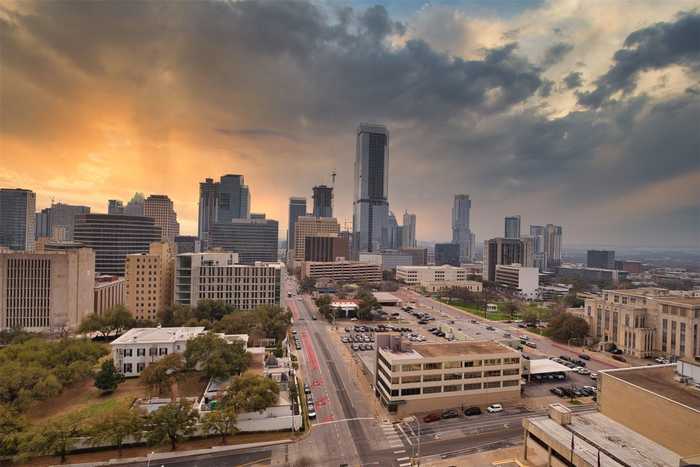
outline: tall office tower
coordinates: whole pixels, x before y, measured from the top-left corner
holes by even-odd
[[[306,198],[302,197],[290,197],[289,201],[288,218],[288,222],[287,245],[288,255],[287,257],[288,261],[294,259],[295,237],[295,226],[298,218],[307,215],[306,210]]]
[[[161,230],[151,217],[101,214],[83,214],[76,217],[74,240],[81,243],[95,251],[95,273],[119,276],[124,276],[125,266],[125,259],[128,254],[148,253],[151,242],[159,242],[161,238]]]
[[[520,238],[521,226],[521,216],[519,215],[505,217],[505,228],[504,230],[505,234],[505,238],[514,239]]]
[[[340,226],[335,218],[319,218],[311,216],[301,216],[296,220],[295,229],[294,262],[300,262],[305,260],[305,255],[306,237],[327,234],[333,234],[338,235],[340,231]]]
[[[243,175],[235,174],[229,174],[221,177],[218,187],[218,192],[217,196],[218,200],[217,209],[216,222],[221,223],[228,223],[233,219],[246,219],[250,217],[250,199],[249,188],[244,183],[244,179]]]
[[[516,263],[522,265],[523,261],[523,242],[517,239],[493,238],[484,242],[483,263],[483,268],[482,275],[484,281],[495,281],[496,265],[508,265]]]
[[[134,195],[124,208],[124,215],[133,216],[144,216],[145,212],[144,208],[145,198],[143,193],[137,192]]]
[[[355,258],[352,247],[353,243],[353,239],[352,232],[348,231],[342,231],[338,234],[339,238],[343,239],[345,243],[346,249],[340,257],[343,257],[347,260],[354,260]]]
[[[317,234],[313,236],[308,236],[305,238],[304,261],[316,261],[327,262],[336,261],[337,258],[346,258],[348,248],[347,239],[341,237],[337,234]]]
[[[408,211],[405,211],[403,217],[402,238],[400,248],[414,248],[417,246],[416,237],[416,214],[409,214]]]
[[[402,236],[402,227],[399,225],[393,212],[389,211],[389,214],[387,220],[386,236],[382,240],[382,249],[396,249],[400,247]]]
[[[546,270],[552,270],[561,265],[562,232],[562,227],[548,223],[545,227],[544,236],[544,246],[543,244],[546,266]]]
[[[251,215],[250,219],[233,219],[228,223],[217,223],[212,225],[209,233],[208,246],[212,250],[219,248],[224,251],[238,253],[241,264],[253,264],[258,261],[267,262],[278,262],[278,221],[265,219],[263,215]]]
[[[218,182],[214,182],[212,178],[206,178],[205,181],[200,183],[199,198],[198,229],[198,236],[204,247],[207,239],[210,228],[216,221],[217,209],[217,204]]]
[[[29,250],[34,249],[35,239],[36,217],[35,215],[36,205],[36,196],[33,191],[24,189],[10,189],[2,188],[0,191],[0,245],[16,251]]]
[[[35,239],[37,240],[40,238],[48,238],[51,236],[49,216],[49,208],[45,208],[38,212],[35,213]]]
[[[126,301],[128,310],[136,319],[156,321],[166,307],[172,304],[173,294],[174,268],[174,257],[172,249],[173,244],[167,241],[152,242],[147,253],[126,255]]]
[[[388,237],[387,228],[389,214],[388,195],[389,149],[389,132],[384,125],[361,124],[357,130],[356,143],[356,157],[354,167],[353,237],[355,253],[378,251],[384,247],[382,241]]]
[[[318,217],[333,217],[333,211],[332,207],[333,197],[333,188],[325,185],[313,186],[313,216]]]
[[[535,266],[536,263],[535,258],[535,242],[534,238],[527,236],[521,236],[520,241],[521,239],[523,249],[521,266],[530,268]]]
[[[471,201],[469,195],[465,194],[457,194],[454,198],[452,213],[452,243],[457,243],[460,247],[460,262],[470,262],[473,256],[473,245],[471,244],[472,236],[470,228],[470,217]]]
[[[88,247],[61,251],[19,252],[0,252],[0,330],[15,328],[44,332],[52,331],[75,330],[85,316],[93,312],[95,277],[95,253]]]
[[[108,214],[113,215],[120,215],[124,214],[124,206],[122,201],[114,199],[110,200],[108,200]]]
[[[587,260],[586,265],[590,268],[615,269],[615,251],[611,250],[587,250]]]
[[[460,266],[460,246],[455,243],[437,243],[435,246],[435,257],[434,261],[436,266],[446,265]]]
[[[177,215],[173,207],[173,203],[167,195],[150,195],[144,202],[144,215],[155,219],[155,224],[161,228],[162,236],[162,240],[173,243],[180,230],[177,220]]]
[[[544,226],[538,225],[530,225],[530,236],[533,240],[534,244],[534,267],[538,267],[541,272],[546,271],[546,260],[544,252],[544,234],[545,230]]]
[[[175,254],[192,253],[201,253],[201,242],[197,236],[183,236],[177,235],[174,240],[175,246]]]
[[[55,203],[49,208],[42,209],[41,213],[37,213],[37,238],[44,237],[48,237],[57,240],[68,241],[72,241],[76,216],[90,213],[90,206],[70,205],[62,203]]]

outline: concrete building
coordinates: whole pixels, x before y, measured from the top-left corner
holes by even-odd
[[[405,255],[411,256],[411,265],[416,266],[424,266],[428,264],[428,248],[408,248],[402,247],[399,251]]]
[[[97,274],[124,276],[126,255],[130,254],[147,253],[151,243],[161,240],[161,231],[152,218],[141,216],[94,214],[77,215],[75,227],[74,239],[85,246],[93,249],[96,255],[95,270]]]
[[[95,252],[86,248],[61,251],[23,252],[0,251],[0,329],[18,328],[39,332],[50,332],[76,329],[83,318],[93,312],[93,292],[95,281]]]
[[[445,265],[460,266],[460,245],[455,243],[437,243],[435,246],[435,265],[438,266]]]
[[[94,294],[94,299],[93,314],[101,315],[108,310],[118,305],[126,305],[126,280],[124,277],[103,275],[95,277]]]
[[[191,253],[178,255],[176,259],[174,297],[174,303],[194,307],[202,300],[211,300],[222,301],[242,310],[251,310],[261,305],[284,305],[286,269],[282,263],[265,263],[259,262],[252,265],[238,264],[238,255],[234,253],[209,252],[196,254]]]
[[[357,261],[314,262],[308,261],[303,263],[301,272],[302,274],[302,279],[309,277],[316,279],[325,279],[334,281],[349,282],[357,282],[378,283],[382,281],[382,269],[380,265]]]
[[[616,260],[614,269],[621,270],[628,272],[632,274],[641,274],[643,271],[641,262],[637,261],[633,261],[625,260],[620,261]]]
[[[150,195],[144,202],[144,215],[153,218],[156,225],[161,228],[161,239],[174,244],[175,237],[179,235],[180,229],[173,203],[167,195]]]
[[[490,404],[516,401],[520,399],[521,372],[520,353],[504,345],[491,341],[411,344],[395,334],[377,334],[375,385],[375,394],[388,411],[402,417],[413,413],[476,405],[483,406]]]
[[[5,247],[17,251],[30,251],[34,249],[36,222],[36,195],[33,191],[24,189],[16,189],[0,188],[0,247]]]
[[[482,273],[484,281],[495,281],[496,269],[497,265],[523,264],[524,249],[522,240],[514,239],[495,238],[485,241],[484,246],[484,252],[483,269]]]
[[[74,237],[74,229],[76,216],[90,213],[90,206],[70,205],[62,203],[54,203],[51,207],[43,209],[40,213],[37,213],[37,225],[36,238],[45,237],[63,241],[72,241]]]
[[[482,292],[482,283],[477,281],[470,280],[468,270],[462,267],[456,267],[448,265],[441,266],[398,266],[396,272],[396,279],[402,281],[409,285],[418,285],[425,288],[430,292],[435,292],[446,288],[455,287],[465,287],[474,292]]]
[[[111,215],[123,215],[124,213],[124,206],[122,201],[121,200],[111,199],[113,200],[108,200],[108,206],[107,213]]]
[[[384,125],[362,124],[357,128],[356,147],[356,154],[354,170],[353,227],[354,252],[372,252],[379,251],[386,246],[389,234],[388,229],[389,206],[388,199],[389,151],[389,132]]]
[[[126,259],[127,309],[136,319],[156,321],[166,308],[172,304],[173,296],[174,266],[174,255],[172,243],[165,241],[151,243],[148,253],[134,254],[127,255]]]
[[[522,262],[521,264],[525,267],[539,267],[536,265],[535,244],[535,239],[531,237],[527,236],[521,236],[520,240],[522,243]]]
[[[533,239],[534,267],[538,267],[541,272],[546,271],[546,264],[544,248],[544,243],[545,227],[540,225],[530,225],[529,237]]]
[[[470,229],[470,217],[471,201],[469,195],[465,194],[457,194],[454,198],[452,213],[452,242],[460,245],[460,262],[469,262],[473,259],[474,237]]]
[[[410,255],[406,254],[399,250],[385,250],[377,253],[361,253],[359,257],[360,261],[379,265],[385,271],[390,271],[395,269],[400,266],[408,266],[412,265],[413,257]]]
[[[551,224],[547,224],[544,228],[543,244],[545,260],[547,270],[552,270],[561,265],[562,241],[562,227]]]
[[[333,218],[333,188],[325,185],[313,186],[313,209],[312,214],[314,217],[325,218]]]
[[[302,197],[290,197],[289,201],[288,216],[288,224],[287,247],[288,252],[287,257],[288,261],[293,261],[293,252],[295,244],[295,228],[296,222],[299,217],[306,216],[307,214],[306,198]]]
[[[342,256],[349,260],[357,260],[358,256],[353,249],[353,240],[352,231],[343,231],[339,232],[339,237],[343,239],[343,240],[347,242],[347,249],[346,254]]]
[[[609,269],[616,269],[615,264],[615,251],[611,250],[587,250],[587,257],[586,266],[590,268]]]
[[[534,267],[525,267],[518,264],[505,265],[505,264],[496,265],[495,280],[495,284],[515,290],[523,298],[529,300],[534,300],[539,298],[539,269]]]
[[[298,263],[305,260],[306,237],[314,237],[331,234],[332,235],[338,235],[340,231],[340,226],[335,218],[325,218],[310,216],[302,216],[297,218],[295,225],[295,232],[294,237],[295,241],[293,254],[294,262]]]
[[[278,258],[278,224],[276,220],[265,219],[263,215],[251,215],[251,219],[233,219],[228,223],[217,223],[212,226],[209,233],[208,248],[213,249],[219,248],[228,252],[235,252],[239,254],[241,264],[251,265],[257,262],[276,262]]]
[[[628,272],[614,269],[603,269],[599,268],[583,267],[563,265],[556,267],[556,273],[560,278],[571,279],[581,279],[594,282],[609,282],[616,284],[630,277]]]
[[[519,239],[521,232],[521,215],[515,215],[513,216],[505,216],[504,238],[511,239]]]
[[[409,214],[408,211],[405,211],[403,217],[403,224],[401,232],[402,236],[400,247],[403,248],[416,248],[417,244],[416,239],[416,214]]]
[[[142,193],[137,192],[127,204],[124,208],[123,214],[129,216],[145,216],[145,197]]]
[[[303,261],[323,261],[330,262],[338,260],[339,258],[348,259],[348,251],[349,247],[347,239],[341,237],[337,234],[329,233],[324,234],[319,234],[312,236],[306,236],[305,241],[304,256]]]
[[[211,230],[214,224],[219,223],[225,224],[229,223],[234,219],[246,219],[250,218],[251,195],[248,187],[244,182],[244,176],[236,174],[229,174],[221,177],[219,182],[214,182],[212,178],[206,178],[204,182],[200,182],[200,189],[198,223],[198,237],[206,244]]]
[[[175,254],[192,253],[199,253],[202,251],[201,244],[201,240],[196,236],[187,236],[179,235],[174,238],[175,248]]]

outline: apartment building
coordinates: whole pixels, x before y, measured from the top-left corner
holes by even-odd
[[[167,241],[152,242],[147,253],[126,255],[126,300],[127,308],[134,317],[138,319],[155,321],[164,312],[165,308],[172,304],[173,296],[174,266],[173,244]]]
[[[294,248],[293,257],[295,262],[299,263],[305,260],[306,237],[312,237],[330,234],[334,234],[337,236],[340,232],[340,227],[336,219],[331,217],[298,216],[295,223],[294,245],[289,248]]]
[[[178,255],[176,259],[174,295],[174,303],[196,307],[200,300],[211,300],[222,301],[242,310],[250,310],[262,305],[284,305],[286,269],[283,263],[266,263],[258,262],[252,265],[238,264],[238,257],[237,253],[208,252],[206,253],[190,253]]]
[[[396,279],[404,282],[409,285],[418,285],[425,288],[430,292],[434,292],[451,287],[466,287],[473,292],[482,292],[482,283],[477,281],[469,280],[469,272],[466,268],[447,265],[441,266],[398,266],[396,272]]]
[[[625,353],[641,358],[662,355],[669,357],[687,358],[693,360],[700,356],[700,298],[672,295],[668,289],[650,287],[645,288],[622,290],[605,290],[602,295],[585,300],[585,311],[591,335],[600,340],[602,344],[614,344]]]
[[[491,341],[483,341],[411,344],[396,334],[383,334],[377,336],[375,384],[375,394],[389,411],[401,417],[412,413],[474,405],[484,405],[520,400],[521,357],[519,352],[504,345]]]
[[[495,283],[503,287],[515,290],[523,299],[533,300],[538,298],[539,294],[539,269],[535,267],[524,267],[519,264],[503,265],[495,265]]]
[[[378,283],[382,281],[382,269],[380,265],[357,261],[314,262],[308,261],[303,263],[301,270],[302,279],[309,277],[316,279],[327,279],[335,281],[350,282],[357,282]]]
[[[95,277],[94,298],[94,302],[93,313],[100,315],[117,305],[126,305],[126,280],[124,277],[103,275]]]

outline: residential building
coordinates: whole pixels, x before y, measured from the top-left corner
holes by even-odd
[[[515,215],[513,216],[506,216],[505,221],[504,238],[511,239],[519,239],[521,231],[521,215]]]
[[[156,226],[152,218],[140,216],[98,214],[90,213],[76,216],[74,239],[95,251],[95,273],[100,274],[124,276],[126,255],[131,254],[145,253],[149,251],[150,244],[161,239],[161,228]]]
[[[126,305],[126,281],[125,277],[102,275],[95,277],[94,294],[94,301],[93,314],[101,315],[112,308],[118,305]]]
[[[416,248],[417,244],[416,239],[416,214],[409,214],[408,211],[405,211],[403,217],[402,238],[400,248]]]
[[[196,307],[200,300],[213,300],[225,302],[241,310],[251,310],[261,305],[284,305],[286,269],[282,263],[268,263],[258,262],[252,265],[238,264],[238,257],[237,253],[207,252],[205,253],[190,253],[178,255],[176,259],[174,295],[174,303]]]
[[[357,130],[356,145],[356,154],[354,170],[353,227],[354,252],[372,252],[381,250],[385,245],[388,235],[387,227],[389,214],[388,191],[389,159],[389,132],[385,126],[372,124],[361,124]]]
[[[525,267],[517,263],[509,265],[499,264],[495,266],[495,283],[501,286],[515,290],[523,299],[533,300],[539,298],[539,269],[534,267]]]
[[[111,199],[113,200],[108,200],[108,211],[107,209],[108,214],[113,215],[123,215],[124,213],[124,206],[122,201],[121,200]]]
[[[124,208],[124,215],[133,216],[145,216],[145,197],[142,193],[137,192],[127,204]]]
[[[523,264],[524,249],[522,240],[514,239],[495,238],[485,241],[484,246],[484,252],[483,269],[482,273],[484,281],[495,281],[496,267],[498,265]]]
[[[641,262],[637,261],[624,260],[620,261],[616,260],[614,269],[621,270],[628,272],[631,274],[641,274],[643,271]]]
[[[251,215],[250,219],[233,219],[228,223],[217,223],[212,226],[209,234],[208,245],[209,249],[219,248],[225,251],[238,253],[242,264],[253,264],[257,262],[276,262],[278,258],[278,224],[276,220],[265,219],[263,215]]]
[[[544,240],[543,244],[545,260],[547,270],[552,270],[561,265],[562,241],[562,227],[551,224],[547,224],[544,228]]]
[[[408,266],[412,265],[413,257],[410,255],[406,254],[399,250],[385,250],[377,253],[360,253],[359,260],[361,261],[381,266],[383,270],[388,271],[394,270],[399,266]]]
[[[333,188],[325,185],[313,186],[313,209],[312,214],[314,217],[329,218],[333,218]]]
[[[95,253],[86,247],[72,250],[58,251],[28,252],[0,251],[0,329],[21,328],[29,331],[44,332],[59,332],[65,330],[76,330],[82,319],[93,311],[93,291],[95,280]]]
[[[457,194],[454,198],[452,213],[452,243],[457,243],[460,247],[460,262],[469,262],[473,259],[474,237],[470,229],[470,217],[471,201],[469,195],[465,194]]]
[[[190,253],[199,253],[202,251],[201,244],[201,240],[196,236],[188,236],[178,235],[174,237],[175,249],[175,254]]]
[[[167,195],[150,195],[144,202],[144,215],[153,218],[156,225],[161,228],[161,239],[174,244],[175,237],[179,235],[180,227],[177,219],[177,215],[173,207],[173,203]]]
[[[581,279],[594,282],[608,282],[615,284],[625,280],[629,277],[629,273],[625,271],[610,269],[606,269],[586,267],[582,267],[567,265],[563,265],[556,268],[556,273],[558,277],[568,279]]]
[[[587,250],[587,257],[586,266],[590,268],[609,269],[616,269],[615,264],[615,251],[611,250]]]
[[[401,281],[409,285],[418,285],[425,288],[430,292],[434,292],[451,287],[465,287],[474,292],[482,292],[482,282],[474,281],[469,279],[469,272],[466,268],[447,265],[441,266],[400,266],[396,268],[396,279]]]
[[[198,237],[206,243],[210,231],[215,223],[229,224],[233,219],[248,219],[250,215],[251,197],[249,189],[245,184],[243,175],[229,174],[221,177],[219,182],[215,182],[210,177],[200,184]]]
[[[306,237],[311,236],[318,236],[330,234],[338,235],[340,231],[340,226],[335,218],[328,218],[309,216],[302,216],[297,218],[295,225],[295,232],[294,236],[295,240],[293,257],[295,264],[305,260],[305,256]]]
[[[454,266],[460,266],[460,245],[455,243],[437,243],[435,246],[435,265],[439,266],[447,264]]]
[[[156,321],[162,314],[168,306],[172,305],[173,295],[174,267],[174,259],[173,244],[167,241],[151,243],[148,253],[126,255],[126,281],[127,289],[126,294],[128,311],[137,319]]]
[[[62,203],[54,203],[51,207],[43,209],[40,213],[37,213],[37,225],[36,238],[47,237],[57,240],[66,241],[72,241],[74,232],[75,220],[77,215],[90,213],[90,206],[70,205]]]
[[[416,266],[424,266],[428,264],[428,248],[411,248],[401,247],[400,252],[406,255],[411,256],[411,265]]]
[[[304,261],[325,261],[329,262],[338,260],[339,258],[348,259],[348,250],[349,246],[346,238],[342,238],[337,234],[327,233],[325,234],[317,234],[313,236],[306,236],[305,240],[304,257]]]
[[[35,214],[36,208],[36,195],[33,191],[24,189],[16,189],[0,188],[0,247],[6,247],[12,250],[19,251],[30,251],[34,249],[35,238],[36,218]]]
[[[504,403],[520,400],[521,359],[520,352],[494,341],[483,341],[411,344],[396,334],[377,334],[376,345],[375,395],[389,411],[400,418],[415,413],[475,405],[483,406],[493,403]]]
[[[302,197],[290,197],[289,201],[287,247],[288,253],[287,258],[289,261],[293,260],[293,252],[295,244],[295,228],[296,222],[299,217],[306,216],[307,214],[306,198]]]
[[[302,279],[309,277],[316,279],[325,279],[334,281],[378,283],[382,281],[382,268],[378,265],[364,262],[356,261],[315,262],[311,261],[307,261],[302,264]]]

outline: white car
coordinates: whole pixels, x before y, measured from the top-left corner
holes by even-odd
[[[598,379],[598,374],[594,372],[591,372],[589,376],[590,376],[591,379],[596,380]]]
[[[493,404],[487,407],[487,412],[491,413],[495,413],[502,412],[503,410],[503,408],[501,404]]]

